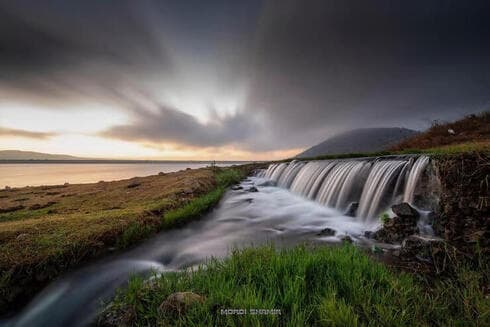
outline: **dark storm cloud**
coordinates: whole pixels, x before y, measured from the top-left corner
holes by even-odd
[[[17,101],[48,99],[69,103],[72,99],[107,100],[114,102],[133,116],[133,123],[109,129],[104,135],[134,141],[162,142],[167,141],[196,146],[216,146],[233,143],[252,150],[284,149],[310,145],[343,130],[360,127],[397,126],[422,129],[433,119],[455,119],[465,114],[488,109],[490,104],[490,2],[485,0],[463,1],[423,0],[403,1],[381,0],[276,0],[266,1],[263,10],[260,1],[129,1],[0,0],[0,98]],[[172,103],[170,97],[190,94],[195,88],[205,104],[209,93],[216,97],[245,93],[244,109],[233,115],[212,116],[207,125],[171,106],[161,106],[157,103]],[[190,108],[178,108],[190,113]]]
[[[3,96],[7,96],[19,94],[44,98],[106,96],[106,87],[127,83],[142,75],[154,72],[167,72],[171,70],[169,60],[158,34],[153,30],[150,1],[144,1],[136,3],[131,1],[20,1],[1,1],[0,6],[0,85]]]
[[[157,110],[151,111],[140,109],[135,109],[135,119],[131,124],[116,126],[102,133],[102,136],[131,141],[157,143],[162,143],[169,142],[181,145],[201,147],[211,147],[245,142],[249,138],[250,134],[253,129],[253,121],[247,116],[242,113],[238,113],[221,117],[216,114],[212,118],[209,123],[201,123],[194,117],[178,110],[167,106],[160,106]]]
[[[14,129],[0,127],[0,136],[5,136],[20,137],[38,139],[46,139],[52,137],[56,135],[55,133],[37,132],[28,131],[24,130]]]
[[[488,108],[490,97],[490,1],[391,1],[387,0],[369,1],[322,0],[305,1],[270,1],[261,19],[251,89],[248,99],[248,108],[257,113],[261,113],[270,127],[268,141],[256,144],[264,148],[286,147],[308,145],[340,130],[370,126],[403,126],[423,129],[431,119],[454,119],[463,114]]]

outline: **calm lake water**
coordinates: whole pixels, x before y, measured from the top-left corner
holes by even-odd
[[[0,164],[0,189],[6,186],[15,187],[64,184],[66,182],[71,184],[82,183],[89,183],[101,181],[110,181],[158,174],[160,172],[173,172],[188,168],[196,169],[210,165],[207,163],[183,162],[175,163],[170,163],[84,163],[80,164],[76,163],[44,163]],[[225,163],[217,163],[218,166],[227,166],[241,163],[227,162]]]

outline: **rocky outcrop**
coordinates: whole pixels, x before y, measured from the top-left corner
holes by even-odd
[[[490,203],[489,195],[490,183],[490,166],[489,153],[468,153],[437,158],[435,162],[438,178],[441,184],[440,207],[440,215],[434,219],[433,228],[436,234],[469,255],[473,255],[477,250],[487,255],[490,253],[490,211],[489,207]]]
[[[392,211],[397,215],[395,217],[387,219],[382,228],[373,234],[373,238],[384,243],[399,243],[408,236],[419,233],[417,225],[419,214],[416,210],[407,203],[401,203],[391,207]]]

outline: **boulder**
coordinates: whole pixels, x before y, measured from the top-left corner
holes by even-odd
[[[417,225],[419,214],[416,210],[407,203],[401,203],[391,207],[392,211],[397,215],[383,223],[383,227],[372,235],[374,239],[386,243],[399,243],[408,236],[420,233]]]
[[[356,217],[357,209],[358,211],[359,203],[357,202],[354,202],[350,203],[344,214],[344,215],[352,217]]]
[[[246,191],[251,192],[258,192],[258,189],[254,186],[251,187]]]
[[[321,236],[332,236],[336,234],[336,231],[334,229],[328,228],[324,228],[326,229],[323,229],[316,235]]]
[[[195,293],[191,292],[177,292],[168,296],[164,302],[160,306],[160,310],[167,313],[176,313],[180,314],[185,312],[189,307],[197,303],[204,303],[204,297]]]
[[[418,219],[420,215],[419,215],[418,211],[409,204],[405,202],[402,202],[404,203],[393,205],[391,208],[395,215],[401,218],[412,219]]]

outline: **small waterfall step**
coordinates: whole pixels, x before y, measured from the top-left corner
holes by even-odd
[[[378,215],[397,201],[412,203],[417,183],[430,161],[428,156],[420,156],[409,155],[405,156],[391,156],[372,158],[302,161],[295,161],[272,164],[260,176],[273,181],[280,187],[287,188],[292,192],[325,205],[339,210],[346,211],[351,203],[358,203],[357,216],[368,222],[374,221]]]

